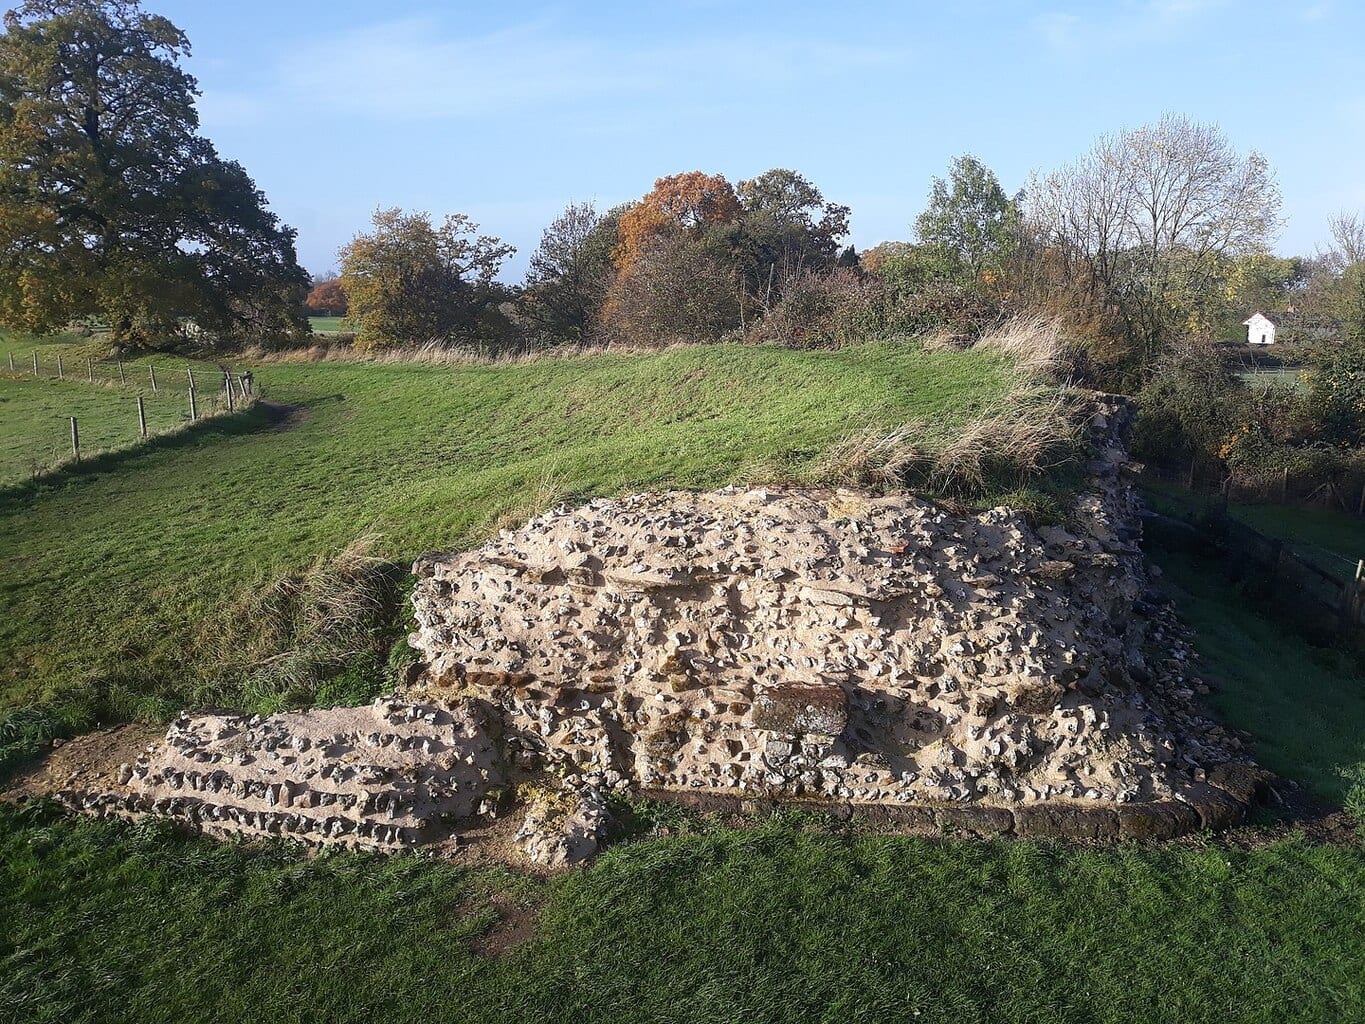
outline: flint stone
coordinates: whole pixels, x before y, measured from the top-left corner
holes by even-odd
[[[831,683],[781,683],[759,690],[750,714],[753,726],[757,729],[788,735],[797,735],[809,733],[836,736],[842,734],[848,723],[847,696],[841,686]]]

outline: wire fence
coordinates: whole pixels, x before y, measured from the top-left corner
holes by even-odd
[[[204,364],[124,362],[120,359],[97,359],[60,352],[35,350],[21,355],[11,351],[4,358],[11,380],[31,378],[49,382],[66,382],[126,394],[128,404],[127,435],[116,440],[111,447],[121,448],[184,429],[200,421],[233,414],[254,404],[259,397],[259,385],[251,371],[240,372]],[[65,444],[55,438],[40,445],[55,457],[42,462],[33,461],[33,476],[53,471],[92,454],[82,446],[81,409],[77,403],[66,418]],[[148,415],[149,400],[161,420],[170,405],[184,405],[174,422],[157,430]],[[100,417],[102,451],[111,450],[107,410]]]
[[[1345,470],[1331,475],[1282,469],[1257,472],[1241,469],[1227,471],[1220,467],[1192,464],[1182,469],[1149,465],[1144,471],[1161,480],[1179,484],[1194,494],[1221,498],[1232,503],[1281,505],[1296,507],[1334,509],[1365,518],[1365,470]]]

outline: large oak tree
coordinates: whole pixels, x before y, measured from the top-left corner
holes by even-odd
[[[293,231],[279,222],[240,163],[223,160],[199,131],[196,81],[179,66],[191,48],[184,34],[166,18],[145,12],[135,0],[29,0],[6,15],[0,42],[0,325],[41,332],[56,329],[79,317],[102,317],[122,342],[153,343],[181,334],[188,323],[226,340],[269,337],[306,330],[298,314],[307,277],[296,262]]]

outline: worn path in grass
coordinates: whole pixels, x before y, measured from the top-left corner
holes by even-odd
[[[920,417],[945,428],[997,403],[1009,373],[1001,358],[982,353],[927,353],[911,346],[873,345],[836,352],[810,353],[751,347],[686,348],[649,355],[546,359],[522,364],[453,366],[327,362],[266,364],[257,370],[266,395],[303,410],[294,429],[281,431],[265,412],[132,452],[0,498],[0,707],[37,701],[75,700],[95,688],[122,714],[165,714],[178,704],[241,700],[237,681],[212,675],[217,654],[257,624],[244,619],[242,602],[264,585],[369,531],[381,534],[381,553],[403,563],[426,550],[470,543],[508,508],[520,508],[548,477],[575,496],[661,486],[706,487],[808,467],[822,446],[853,428]]]

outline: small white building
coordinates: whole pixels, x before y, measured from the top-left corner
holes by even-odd
[[[1340,324],[1328,318],[1297,313],[1292,307],[1284,313],[1266,313],[1259,310],[1243,323],[1247,328],[1247,344],[1262,345],[1299,341],[1322,341],[1335,339],[1339,335]]]

